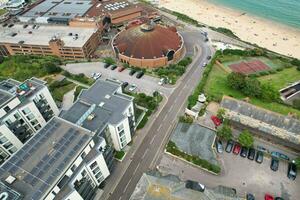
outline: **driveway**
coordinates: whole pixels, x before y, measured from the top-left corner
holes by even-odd
[[[279,168],[277,172],[273,172],[270,168],[270,158],[264,157],[263,163],[259,164],[254,161],[249,160],[238,155],[237,156],[231,153],[224,152],[223,154],[218,154],[219,159],[222,164],[222,172],[220,176],[213,175],[205,171],[190,165],[169,155],[165,154],[163,155],[158,168],[161,172],[173,174],[178,176],[183,180],[194,180],[204,184],[208,187],[215,187],[219,185],[222,185],[235,188],[239,196],[244,197],[248,193],[253,193],[257,199],[263,200],[265,193],[269,193],[275,196],[280,196],[286,200],[293,200],[300,199],[300,192],[299,187],[300,183],[300,179],[298,176],[295,181],[289,180],[287,177],[287,163],[281,161],[279,164]]]
[[[90,77],[92,73],[96,73],[100,72],[102,75],[101,79],[113,78],[124,82],[128,82],[129,84],[133,84],[137,85],[138,91],[144,92],[145,93],[149,95],[153,93],[154,91],[158,91],[162,93],[167,97],[169,97],[173,91],[175,89],[174,88],[162,86],[158,85],[159,79],[159,78],[152,77],[147,75],[144,75],[141,79],[137,79],[135,74],[132,76],[129,75],[129,70],[127,69],[123,70],[125,71],[120,72],[119,73],[117,69],[113,70],[109,68],[105,69],[104,67],[104,63],[100,62],[89,62],[85,63],[81,63],[67,64],[66,66],[62,66],[62,68],[74,74],[84,73],[86,76]]]

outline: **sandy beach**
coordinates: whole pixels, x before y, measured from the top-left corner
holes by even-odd
[[[218,6],[205,0],[160,0],[159,5],[160,7],[164,7],[170,10],[176,11],[187,15],[198,21],[211,26],[218,27],[224,27],[233,31],[241,39],[282,54],[300,59],[300,29],[289,27],[275,22],[252,16],[250,14],[241,12],[225,7]]]

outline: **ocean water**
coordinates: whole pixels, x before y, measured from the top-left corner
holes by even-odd
[[[239,10],[243,12],[267,19],[277,22],[300,29],[300,0],[208,0],[212,3],[222,5],[231,8]]]

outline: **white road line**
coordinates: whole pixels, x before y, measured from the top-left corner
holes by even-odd
[[[119,199],[120,200],[122,199],[122,196],[120,196]]]
[[[156,136],[155,134],[154,137],[151,139],[150,144],[152,145],[153,142]]]
[[[145,156],[149,150],[148,148],[147,148],[142,157],[143,160]],[[140,162],[138,165],[139,167]],[[153,136],[153,138],[154,138],[154,137]]]
[[[157,132],[161,129],[162,125],[161,123],[157,130]]]
[[[170,108],[170,110],[172,110],[175,104],[172,104]]]
[[[139,168],[139,164],[141,163],[139,163],[134,171],[133,175],[134,174],[136,173],[138,168]]]
[[[126,191],[131,181],[131,177],[130,179],[126,185],[123,191],[123,193]]]
[[[163,121],[163,122],[167,119],[168,115],[165,115],[165,116],[162,121]]]

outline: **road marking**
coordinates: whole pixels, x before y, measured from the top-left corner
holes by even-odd
[[[153,142],[156,136],[155,134],[154,137],[151,139],[150,144],[152,145]]]
[[[142,157],[143,160],[145,156],[149,150],[148,148],[147,148]],[[139,167],[140,162],[138,165]],[[153,136],[153,138],[154,138],[154,137]]]
[[[172,110],[175,104],[172,104],[170,108],[170,110]]]
[[[168,115],[165,115],[164,119],[163,117],[163,123],[165,121]]]
[[[162,125],[161,123],[157,130],[157,132],[161,129]]]
[[[130,179],[126,185],[123,191],[123,193],[126,191],[131,181],[131,177]]]
[[[122,195],[121,197],[120,195],[119,200],[122,199]]]

